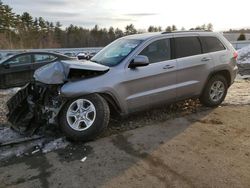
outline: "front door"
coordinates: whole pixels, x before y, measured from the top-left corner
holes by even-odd
[[[125,96],[124,97],[126,101],[128,112],[131,112],[146,108],[171,101],[175,102],[176,96],[176,86],[175,88],[176,80],[176,60],[171,60],[171,56],[170,39],[167,38],[158,40],[152,42],[141,51],[138,55],[143,55],[149,57],[149,65],[144,67],[131,68],[127,68],[125,73],[126,77],[126,81],[122,85],[125,92]]]
[[[22,86],[29,82],[31,80],[32,76],[32,70],[31,55],[29,54],[23,54],[14,57],[1,64],[1,84],[2,82],[1,88],[4,89],[13,87],[17,87]]]

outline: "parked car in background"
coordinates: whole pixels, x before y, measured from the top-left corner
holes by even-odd
[[[87,52],[81,52],[77,54],[77,59],[79,60],[83,60],[88,58],[88,56]]]
[[[36,82],[30,84],[21,90],[11,99],[7,102],[9,110],[8,120],[16,127],[23,126],[27,129],[38,125],[37,118],[43,127],[46,123],[53,124],[58,124],[66,136],[74,140],[89,140],[94,138],[108,125],[111,108],[120,114],[124,115],[143,110],[159,105],[173,103],[182,100],[192,98],[199,98],[202,104],[206,106],[213,107],[220,105],[226,97],[228,88],[232,85],[236,76],[238,69],[236,63],[237,53],[230,43],[220,34],[212,32],[190,31],[184,32],[156,33],[141,34],[123,37],[113,42],[104,48],[99,52],[89,61],[82,61],[70,62],[64,61],[52,63],[35,71],[34,77]]]
[[[90,59],[98,53],[96,52],[82,52],[77,55],[78,60],[89,60]]]
[[[64,55],[71,57],[76,57],[76,53],[72,52],[65,52]]]
[[[73,59],[67,56],[55,53],[45,52],[26,52],[24,53],[20,53],[0,60],[0,89],[7,89],[7,88],[23,86],[24,85],[32,80],[34,71],[38,68],[47,64],[50,63],[60,60],[68,60]]]
[[[18,52],[12,52],[8,53],[4,56],[6,57],[10,57],[14,55],[18,54]]]
[[[90,52],[89,55],[89,59],[90,59],[96,55],[98,53],[96,52]]]

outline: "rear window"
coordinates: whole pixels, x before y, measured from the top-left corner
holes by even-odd
[[[198,37],[179,37],[174,39],[175,43],[175,48],[176,58],[188,57],[189,56],[197,55],[202,53],[200,41],[199,41]]]
[[[203,36],[201,37],[200,38],[203,48],[203,52],[206,53],[220,51],[226,49],[225,47],[217,37]]]

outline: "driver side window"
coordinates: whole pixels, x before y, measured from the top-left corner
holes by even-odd
[[[172,59],[171,58],[170,40],[171,39],[162,39],[153,42],[146,47],[139,55],[143,55],[148,57],[150,63],[155,63],[164,61]]]
[[[9,64],[26,64],[31,63],[31,55],[20,55],[20,56],[13,58],[12,58],[8,61],[6,62]]]

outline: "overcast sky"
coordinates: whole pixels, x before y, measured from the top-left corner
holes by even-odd
[[[2,2],[11,6],[16,13],[29,12],[32,16],[37,17],[41,16],[49,21],[60,21],[65,26],[72,24],[90,28],[97,24],[101,27],[108,27],[110,26],[123,28],[128,24],[133,23],[138,28],[143,29],[147,29],[149,25],[161,26],[164,28],[169,25],[175,24],[178,28],[185,27],[186,29],[211,22],[213,24],[216,31],[232,28],[250,27],[250,16],[249,12],[250,6],[250,0],[240,0],[236,1],[224,0],[174,0],[172,1],[166,0],[96,0],[2,0]]]

